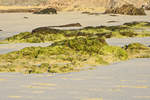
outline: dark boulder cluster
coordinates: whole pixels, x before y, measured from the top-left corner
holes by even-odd
[[[57,10],[53,8],[45,8],[47,9],[43,9],[39,11],[34,12],[34,14],[57,14]]]
[[[124,6],[113,8],[108,9],[104,12],[107,14],[111,13],[112,14],[117,14],[130,15],[146,15],[146,14],[143,8],[137,8],[133,6],[135,5],[127,4],[122,5]]]

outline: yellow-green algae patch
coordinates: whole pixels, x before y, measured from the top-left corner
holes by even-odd
[[[8,38],[4,40],[0,41],[1,45],[3,43],[37,43],[54,42],[63,40],[68,39],[72,39],[78,37],[96,37],[94,36],[110,38],[113,37],[121,38],[128,37],[146,37],[150,36],[150,22],[133,22],[131,23],[126,23],[122,25],[114,26],[104,26],[90,27],[86,27],[82,29],[72,30],[65,30],[53,29],[50,27],[43,27],[35,29],[31,32],[24,32]]]
[[[105,38],[95,37],[77,37],[73,39],[64,40],[56,42],[51,45],[47,47],[28,47],[23,49],[19,51],[12,52],[7,54],[0,55],[0,72],[12,72],[33,73],[65,73],[70,72],[79,71],[83,69],[83,67],[89,67],[108,64],[125,60],[129,59],[136,58],[150,57],[150,48],[143,45],[139,43],[135,43],[124,46],[125,47],[110,46],[106,43]]]
[[[113,63],[114,62],[128,59],[128,56],[125,50],[119,47],[109,46],[106,42],[104,38],[94,37],[96,38],[87,38],[82,37],[73,39],[67,40],[65,40],[53,43],[51,46],[45,47],[31,47],[25,48],[19,51],[12,52],[7,54],[0,55],[0,71],[3,72],[14,72],[33,73],[47,73],[45,72],[52,73],[63,73],[67,72],[78,71],[82,69],[82,67],[89,66],[93,66],[97,65]]]

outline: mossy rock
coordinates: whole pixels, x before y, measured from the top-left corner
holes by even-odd
[[[47,9],[43,9],[39,11],[33,13],[36,14],[57,14],[57,10],[53,8],[45,8]]]
[[[133,5],[129,4],[124,4],[123,6],[114,8],[107,9],[105,12],[106,13],[121,14],[126,15],[146,15],[146,14],[143,8],[137,8]]]

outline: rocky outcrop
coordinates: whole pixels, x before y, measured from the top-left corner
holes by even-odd
[[[105,12],[107,14],[108,13],[117,14],[130,15],[146,15],[146,14],[143,8],[137,8],[133,5],[129,4],[124,4],[123,6],[114,8],[107,9]]]
[[[34,14],[57,14],[57,10],[53,8],[45,8],[47,9],[43,9],[39,11],[34,12]]]

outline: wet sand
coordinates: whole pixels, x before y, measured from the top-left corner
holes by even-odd
[[[133,60],[117,63],[107,66],[96,67],[96,69],[92,70],[77,72],[78,73],[56,74],[38,74],[40,75],[35,74],[25,75],[17,73],[0,73],[0,100],[149,100],[150,98],[150,66],[149,68],[150,63],[150,59],[135,59]],[[102,98],[100,99],[95,99],[97,98]]]
[[[129,16],[125,15],[111,16],[109,14],[105,15],[106,14],[92,15],[82,14],[79,12],[61,12],[56,15],[39,15],[28,13],[0,13],[0,29],[4,31],[1,31],[0,34],[0,39],[4,39],[5,38],[21,32],[30,31],[35,28],[45,26],[54,26],[67,24],[76,23],[81,23],[81,24],[83,27],[88,26],[93,26],[108,25],[106,26],[115,25],[119,25],[127,22],[138,21],[150,21],[150,11],[147,11],[147,16]],[[109,21],[116,21],[113,23],[109,23]],[[29,18],[24,18],[24,17],[28,17]]]

